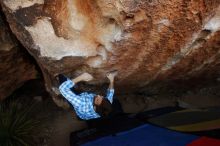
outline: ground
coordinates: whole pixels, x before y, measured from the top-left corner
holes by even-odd
[[[45,91],[43,82],[40,80],[33,80],[28,82],[21,88],[16,91],[11,97],[21,99],[22,102],[31,101],[39,102],[38,103],[40,109],[39,112],[36,116],[46,119],[42,121],[45,128],[42,132],[42,136],[39,140],[39,145],[44,146],[69,146],[69,135],[71,132],[86,128],[87,126],[84,121],[79,121],[76,117],[74,113],[71,109],[67,110],[61,108],[57,106],[47,92]],[[123,95],[117,96],[121,103],[123,108],[126,113],[136,113],[152,109],[168,106],[173,106],[178,105],[187,108],[201,108],[213,106],[220,106],[220,84],[219,83],[207,86],[204,86],[201,88],[179,93],[174,92],[175,90],[160,94],[160,93],[152,95]]]

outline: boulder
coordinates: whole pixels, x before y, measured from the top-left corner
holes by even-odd
[[[16,89],[21,86],[24,82],[28,80],[35,79],[37,76],[37,71],[33,60],[29,54],[26,49],[21,46],[14,35],[11,32],[7,23],[6,22],[4,17],[1,11],[0,12],[0,63],[0,87],[1,85],[0,92],[0,101],[4,99],[8,96]]]
[[[8,21],[13,32],[25,47],[31,55],[35,58],[43,73],[47,90],[54,96],[56,95],[53,89],[58,86],[55,77],[58,74],[63,73],[70,77],[74,77],[86,71],[94,76],[94,80],[88,84],[94,86],[98,90],[107,83],[106,72],[113,70],[119,70],[116,83],[117,93],[129,93],[138,91],[147,87],[154,83],[171,82],[177,80],[183,80],[195,78],[217,78],[220,73],[220,0],[168,0],[164,1],[158,0],[73,0],[15,0],[2,0],[1,4]]]

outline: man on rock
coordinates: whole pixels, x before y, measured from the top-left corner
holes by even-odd
[[[108,78],[110,82],[108,90],[106,96],[97,95],[93,93],[84,92],[78,95],[71,90],[72,87],[76,84],[81,81],[89,81],[93,79],[93,77],[88,73],[84,73],[77,77],[71,80],[72,79],[67,78],[63,75],[58,75],[60,83],[59,89],[61,93],[68,102],[73,106],[78,117],[83,120],[89,120],[107,116],[113,111],[112,108],[113,99],[114,91],[114,79],[117,74],[117,71],[114,71],[107,74],[107,78]]]

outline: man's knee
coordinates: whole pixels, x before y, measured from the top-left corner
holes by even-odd
[[[67,81],[67,76],[66,78],[63,74],[59,74],[58,77],[59,82],[60,86],[63,82]]]

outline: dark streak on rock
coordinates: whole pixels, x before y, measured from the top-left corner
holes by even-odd
[[[45,16],[45,15],[42,9],[43,9],[43,5],[37,4],[33,4],[35,5],[29,7],[18,9],[15,13],[14,11],[14,15],[17,20],[17,22],[19,22],[24,26],[30,26],[35,24],[40,17]]]

